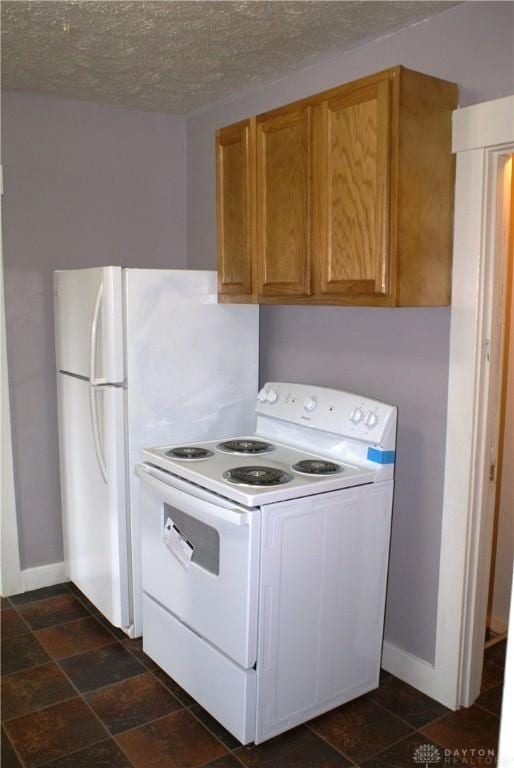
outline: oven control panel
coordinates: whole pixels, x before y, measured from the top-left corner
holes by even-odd
[[[256,408],[256,413],[312,428],[377,444],[382,442],[385,435],[396,418],[396,407],[382,402],[345,391],[301,384],[268,382],[258,393]]]

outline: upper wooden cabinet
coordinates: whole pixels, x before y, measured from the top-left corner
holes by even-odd
[[[218,252],[218,289],[220,294],[230,296],[235,300],[250,301],[253,290],[254,209],[254,180],[255,173],[254,144],[254,121],[248,120],[219,130],[217,136],[216,150],[217,156],[217,230]]]
[[[257,295],[265,297],[302,297],[310,295],[310,261],[311,241],[310,230],[311,172],[311,128],[310,123],[311,107],[296,109],[290,108],[272,115],[257,118],[256,136],[257,182],[257,240],[256,249]]]
[[[391,84],[388,78],[369,85],[346,93],[338,93],[323,100],[315,109],[315,126],[314,137],[316,149],[314,174],[315,190],[313,201],[313,242],[316,255],[315,294],[326,297],[382,297],[387,295],[389,282],[389,239],[388,212],[390,208],[390,182]]]
[[[218,245],[221,301],[274,303],[341,304],[388,306],[445,305],[450,299],[454,166],[451,150],[451,113],[458,103],[456,85],[397,67],[217,131],[218,215]]]

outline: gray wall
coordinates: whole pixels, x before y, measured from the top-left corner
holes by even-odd
[[[437,603],[444,462],[450,309],[397,309],[309,308],[277,306],[261,308],[261,379],[286,379],[349,388],[399,404],[398,462],[385,638],[417,656],[433,662]],[[513,3],[479,2],[459,6],[417,25],[347,53],[317,63],[272,84],[213,107],[189,118],[187,128],[188,162],[188,262],[190,267],[211,267],[215,265],[215,203],[213,142],[215,128],[332,86],[398,64],[459,83],[462,106],[514,93],[514,69],[513,46],[514,10]]]
[[[185,146],[184,119],[50,97],[4,93],[2,117],[3,126],[2,147],[5,187],[3,214],[7,338],[13,433],[16,493],[22,568],[62,561],[53,325],[52,276],[53,269],[104,265],[186,267]]]

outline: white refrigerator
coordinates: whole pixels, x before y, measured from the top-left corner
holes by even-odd
[[[142,634],[139,485],[132,468],[140,461],[142,447],[215,439],[254,431],[253,409],[258,385],[258,306],[217,304],[217,280],[215,271],[127,269],[108,267],[54,272],[55,329],[58,395],[61,487],[66,574],[113,624],[133,637]]]

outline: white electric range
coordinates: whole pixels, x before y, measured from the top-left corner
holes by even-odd
[[[397,413],[394,406],[343,391],[299,384],[269,383],[257,394],[255,434],[223,440],[143,450],[144,463],[135,468],[142,481],[143,641],[144,651],[243,743],[259,743],[378,686],[379,678],[394,476]]]

